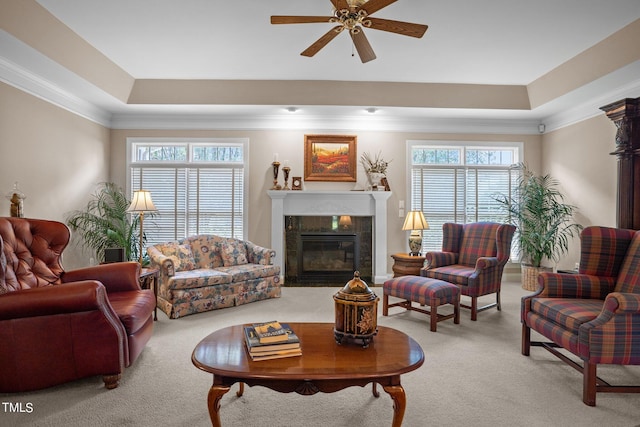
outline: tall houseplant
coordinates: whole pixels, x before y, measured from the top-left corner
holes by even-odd
[[[525,164],[521,163],[516,166],[521,172],[517,182],[516,197],[502,195],[496,198],[506,216],[506,222],[510,223],[517,227],[516,238],[523,262],[522,267],[522,287],[529,290],[536,290],[537,276],[541,270],[550,270],[542,265],[544,260],[559,261],[561,256],[567,252],[570,239],[579,234],[583,226],[572,221],[577,208],[572,205],[564,203],[564,197],[558,188],[559,182],[549,175],[537,175],[530,171]]]
[[[110,182],[100,183],[98,188],[83,210],[77,210],[70,212],[67,216],[67,224],[73,232],[79,233],[84,247],[93,250],[98,260],[104,260],[104,250],[108,248],[124,248],[126,260],[138,260],[137,232],[139,225],[139,216],[132,217],[127,211],[130,202],[123,190],[115,184]]]

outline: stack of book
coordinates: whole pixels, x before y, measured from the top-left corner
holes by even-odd
[[[288,357],[299,356],[302,354],[299,338],[286,323],[280,323],[276,321],[272,321],[245,326],[244,328],[246,345],[252,360],[257,361]]]

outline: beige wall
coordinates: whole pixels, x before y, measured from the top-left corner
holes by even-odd
[[[83,207],[98,182],[110,180],[126,188],[126,137],[241,137],[249,139],[249,219],[248,238],[260,245],[270,246],[270,200],[265,192],[271,187],[271,163],[274,153],[279,153],[280,161],[289,160],[292,168],[291,176],[303,176],[304,134],[341,132],[307,130],[257,131],[228,131],[110,130],[7,85],[0,83],[0,156],[4,161],[0,173],[0,193],[4,195],[11,189],[14,181],[19,181],[22,191],[26,194],[25,211],[27,216],[64,221],[66,213]],[[406,141],[424,139],[464,141],[523,141],[525,149],[525,160],[533,170],[550,173],[559,180],[569,202],[579,207],[578,221],[584,225],[615,225],[616,159],[608,154],[614,149],[615,125],[603,115],[544,135],[488,135],[387,132],[352,132],[358,139],[358,157],[364,150],[374,154],[381,150],[385,158],[392,159],[388,175],[393,194],[389,200],[388,236],[389,254],[407,250],[406,235],[400,231],[403,219],[398,216],[398,200],[407,200],[406,175]],[[91,255],[73,244],[65,252],[65,266],[70,269],[88,264]],[[558,268],[571,268],[579,258],[579,243],[573,241],[570,254],[558,264]],[[352,189],[353,183],[311,183],[304,184],[310,189]],[[2,196],[2,215],[9,215],[9,202]],[[364,174],[360,168],[358,184],[365,185]],[[388,272],[392,264],[389,258]]]
[[[274,153],[278,153],[280,162],[288,159],[292,169],[291,176],[304,176],[304,135],[317,133],[328,134],[333,132],[321,131],[188,131],[144,130],[112,130],[111,176],[120,185],[125,187],[126,171],[126,138],[131,137],[242,137],[250,139],[249,218],[248,239],[260,245],[271,246],[270,228],[271,220],[271,201],[266,192],[272,186],[272,172],[271,165]],[[367,151],[373,154],[382,151],[384,158],[392,160],[388,172],[388,177],[393,194],[388,201],[388,244],[389,254],[408,251],[407,234],[401,231],[404,218],[398,216],[398,200],[407,200],[406,176],[407,172],[405,163],[407,140],[428,139],[464,141],[509,141],[524,142],[525,156],[531,168],[539,170],[541,158],[541,137],[537,135],[494,135],[438,134],[391,132],[352,132],[348,134],[357,136],[358,159],[362,152]],[[307,182],[304,188],[320,190],[329,189],[351,190],[357,184],[351,183]],[[366,185],[366,177],[359,164],[358,185],[362,186]],[[391,272],[392,259],[389,257],[387,270]],[[284,179],[280,173],[280,182]]]
[[[543,172],[548,173],[559,181],[567,202],[578,207],[577,222],[585,226],[596,225],[616,227],[617,159],[609,153],[615,150],[615,125],[604,114],[544,135],[542,147],[542,158]],[[572,268],[579,259],[579,240],[575,239],[572,243],[568,255],[561,260],[557,267],[564,269]]]
[[[2,162],[0,169],[0,215],[9,216],[10,202],[3,196],[13,188],[13,183],[18,180],[21,191],[25,193],[24,210],[26,217],[50,219],[64,222],[66,212],[83,207],[97,183],[108,180],[109,129],[103,127],[0,82],[0,158]],[[64,261],[65,268],[72,269],[89,263],[90,254],[73,243],[65,252]]]

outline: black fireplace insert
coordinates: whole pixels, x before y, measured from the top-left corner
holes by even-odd
[[[298,260],[298,281],[307,282],[332,280],[345,282],[353,277],[354,271],[359,269],[360,252],[358,235],[349,233],[328,233],[300,233],[297,252]]]

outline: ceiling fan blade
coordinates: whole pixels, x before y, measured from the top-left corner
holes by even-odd
[[[290,24],[313,23],[320,23],[329,22],[332,17],[320,16],[271,16],[271,24]]]
[[[359,8],[366,11],[368,15],[370,15],[383,8],[397,1],[398,0],[369,0]]]
[[[367,38],[360,27],[360,31],[354,34],[355,33],[350,32],[352,39],[360,57],[363,64],[377,58]]]
[[[303,56],[312,57],[317,53],[332,40],[342,31],[343,27],[340,25],[333,28],[326,33],[304,51],[300,54]]]
[[[337,10],[349,9],[349,5],[347,1],[348,0],[331,0],[331,1],[336,9]]]
[[[399,21],[382,19],[370,17],[371,25],[370,28],[399,34],[412,37],[421,38],[429,26],[425,25],[405,22]]]

